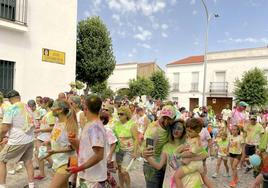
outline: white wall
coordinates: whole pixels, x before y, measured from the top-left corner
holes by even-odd
[[[112,75],[109,77],[108,82],[109,85],[113,91],[117,91],[119,89],[124,88],[128,88],[128,84],[130,79],[136,79],[137,75],[137,64],[121,64],[123,65],[117,64],[115,68]]]
[[[209,96],[209,82],[216,82],[216,72],[226,71],[226,82],[228,82],[228,97],[234,97],[233,93],[234,87],[234,83],[237,78],[241,78],[243,73],[251,69],[252,68],[257,67],[264,70],[268,70],[268,48],[259,48],[255,49],[250,49],[231,51],[209,53],[208,56],[207,72],[206,91],[206,95]],[[174,97],[178,97],[179,103],[182,106],[189,108],[189,98],[199,98],[199,105],[203,104],[202,103],[203,73],[203,64],[190,64],[186,65],[170,65],[166,67],[166,75],[169,79],[172,91],[172,86],[174,82],[173,73],[178,72],[180,73],[180,89],[178,92],[171,92],[168,99],[172,99]],[[191,92],[192,72],[197,72],[195,71],[199,72],[199,92]]]
[[[76,79],[75,78],[76,46],[77,7],[77,0],[48,0],[44,1],[28,0],[27,19],[27,31],[23,32],[1,27],[0,30],[0,59],[12,61],[16,61],[15,68],[14,89],[18,90],[21,94],[24,100],[32,98],[38,95],[45,96],[56,97],[59,92],[70,90],[68,84]],[[46,48],[55,50],[65,52],[65,65],[55,64],[54,63],[42,62],[42,48]]]

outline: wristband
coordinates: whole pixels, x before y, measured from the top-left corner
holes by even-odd
[[[81,171],[85,170],[84,167],[80,166],[78,167],[72,167],[68,168],[70,172],[75,174]]]

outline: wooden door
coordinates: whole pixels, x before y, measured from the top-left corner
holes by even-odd
[[[190,102],[189,106],[189,110],[192,111],[193,111],[194,108],[198,105],[199,105],[199,98],[190,98],[189,102]]]
[[[223,109],[224,109],[227,104],[229,104],[232,110],[232,100],[233,100],[232,98],[228,98],[214,97],[208,97],[207,100],[207,106],[212,106],[213,111],[214,109],[215,114],[220,114]]]

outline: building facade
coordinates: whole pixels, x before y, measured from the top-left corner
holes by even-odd
[[[256,67],[257,67],[265,71],[265,72],[268,77],[268,48],[256,48],[252,49],[247,49],[227,51],[207,53],[207,68],[206,93],[205,91],[207,105],[211,105],[216,112],[220,112],[223,107],[227,104],[234,105],[234,83],[237,78],[241,78],[244,72]],[[203,68],[204,56],[192,56],[187,58],[177,61],[171,63],[166,66],[166,73],[171,85],[170,100],[178,101],[180,105],[192,110],[196,106],[202,106],[203,72]]]
[[[0,89],[3,93],[11,89],[16,89],[21,93],[23,100],[33,98],[38,95],[45,96],[56,97],[59,92],[67,91],[70,89],[68,84],[75,79],[76,49],[77,8],[77,0],[48,0],[44,1],[28,0],[0,0]]]
[[[150,62],[148,63],[132,63],[118,64],[116,65],[112,75],[110,76],[108,80],[108,84],[114,92],[118,91],[120,89],[124,88],[128,88],[128,86],[129,80],[134,79],[135,79],[138,77],[142,77],[149,78],[154,72],[158,71],[162,71],[162,69],[154,62]]]

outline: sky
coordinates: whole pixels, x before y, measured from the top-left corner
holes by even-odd
[[[169,63],[189,56],[204,54],[205,45],[206,19],[205,11],[203,6],[201,0],[78,0],[78,21],[85,19],[92,16],[100,16],[110,32],[112,40],[114,53],[118,64],[132,62],[149,62],[154,61],[163,68]],[[219,18],[212,18],[209,24],[208,47],[208,52],[238,49],[261,47],[266,47],[268,43],[268,0],[204,0],[208,8],[209,14],[218,14]]]

